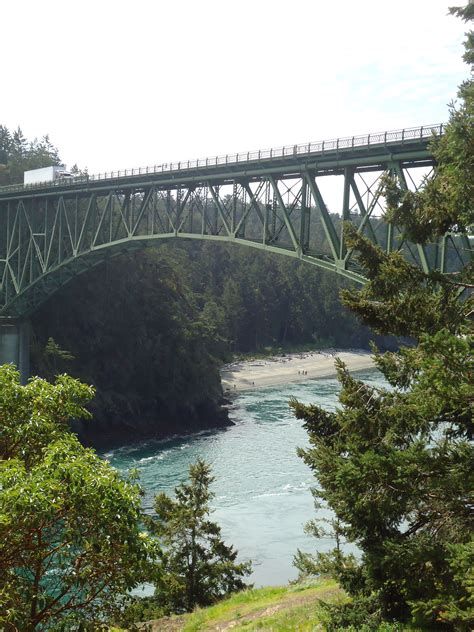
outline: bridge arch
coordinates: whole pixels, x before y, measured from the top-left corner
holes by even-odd
[[[404,188],[417,181],[412,173],[434,167],[434,162],[428,145],[434,134],[442,132],[442,125],[411,129],[281,148],[77,178],[71,181],[49,182],[41,185],[4,187],[0,189],[0,319],[12,323],[31,315],[38,306],[77,275],[118,254],[144,248],[163,239],[198,239],[239,244],[292,257],[342,275],[357,283],[364,283],[363,271],[345,242],[342,227],[343,220],[352,222],[360,232],[387,251],[399,249],[426,271],[434,268],[447,272],[449,235],[431,247],[404,242],[396,228],[382,221],[381,177],[386,171],[397,177]],[[324,184],[329,178],[339,182],[342,205],[338,208],[323,194]]]
[[[142,248],[161,239],[180,238],[226,241],[286,255],[340,274],[358,283],[364,283],[363,273],[344,240],[342,220],[354,223],[359,231],[386,250],[401,249],[426,271],[434,267],[445,272],[447,240],[430,250],[418,244],[408,244],[400,240],[397,229],[381,222],[380,176],[387,171],[398,177],[402,186],[408,187],[413,171],[434,166],[428,143],[434,135],[442,133],[443,125],[436,125],[320,142],[129,170],[39,185],[0,188],[0,317],[20,318],[29,315],[50,295],[78,274],[119,253]],[[332,176],[339,176],[343,207],[335,211],[323,194],[321,182]]]

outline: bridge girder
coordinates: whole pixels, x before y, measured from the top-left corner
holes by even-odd
[[[424,172],[434,164],[426,137],[403,142],[396,141],[370,146],[335,148],[330,151],[301,153],[225,164],[182,166],[175,170],[157,170],[129,175],[91,178],[57,185],[51,183],[35,188],[9,187],[0,191],[0,316],[18,318],[28,316],[52,294],[79,274],[118,254],[143,248],[160,239],[186,238],[230,242],[290,256],[342,275],[358,283],[364,283],[363,273],[353,252],[345,245],[342,220],[354,223],[359,231],[387,251],[400,250],[425,270],[436,269],[448,271],[447,246],[459,249],[459,243],[449,235],[430,247],[406,243],[396,227],[382,222],[383,207],[380,195],[380,178],[387,171],[398,177],[403,187],[415,186],[420,179],[413,176],[414,172]],[[335,208],[336,191],[330,192],[330,181],[337,181],[343,204]]]

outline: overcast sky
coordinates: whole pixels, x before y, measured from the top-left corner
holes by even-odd
[[[455,97],[458,84],[468,75],[468,68],[461,60],[465,26],[459,19],[447,15],[448,0],[87,0],[20,0],[2,3],[2,45],[0,123],[12,129],[20,125],[28,139],[48,133],[69,168],[74,162],[95,172],[234,152],[440,122],[448,119],[448,103]]]

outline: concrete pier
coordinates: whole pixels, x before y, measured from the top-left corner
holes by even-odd
[[[25,385],[29,377],[29,323],[26,321],[19,321],[12,319],[0,319],[0,365],[12,363],[19,369],[20,373],[21,383]]]

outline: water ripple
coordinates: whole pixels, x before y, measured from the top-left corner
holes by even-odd
[[[330,378],[242,393],[236,397],[230,415],[235,425],[223,431],[205,431],[191,437],[176,437],[163,441],[155,441],[113,450],[104,455],[119,470],[125,472],[132,467],[138,467],[145,492],[144,505],[146,511],[152,512],[154,495],[161,491],[172,494],[174,486],[186,480],[189,465],[200,458],[210,463],[215,477],[213,507],[213,518],[219,522],[225,539],[236,547],[242,560],[252,559],[254,572],[250,580],[257,585],[280,584],[296,577],[296,571],[292,566],[292,558],[297,548],[309,551],[316,549],[327,550],[335,543],[328,539],[317,541],[303,533],[303,524],[314,517],[313,499],[310,490],[315,481],[310,471],[296,454],[296,448],[308,446],[308,439],[301,421],[294,418],[287,402],[292,396],[305,403],[314,403],[333,411],[338,403],[337,397],[339,388],[337,380]],[[363,379],[376,385],[384,385],[378,372],[373,370],[358,375]],[[321,517],[327,516],[329,511],[321,509]]]

